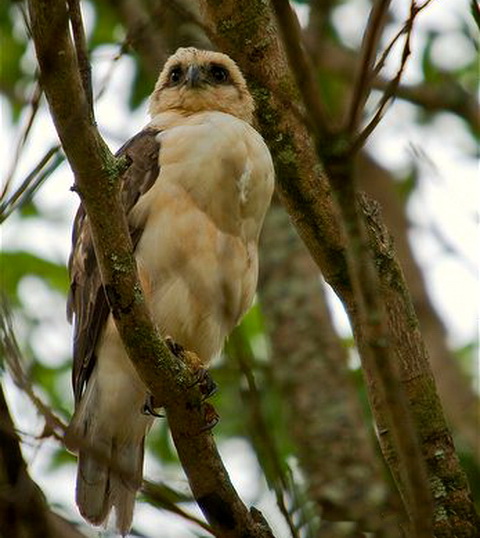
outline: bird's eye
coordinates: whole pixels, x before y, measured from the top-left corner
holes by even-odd
[[[177,84],[181,79],[182,75],[182,69],[180,66],[176,66],[171,69],[169,76],[169,82],[173,84]]]
[[[229,74],[228,70],[221,66],[213,64],[210,69],[211,74],[213,79],[218,83],[222,83],[226,82],[229,78]]]

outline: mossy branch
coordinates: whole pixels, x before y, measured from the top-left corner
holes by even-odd
[[[324,149],[318,142],[314,144],[298,112],[302,110],[297,89],[289,70],[269,4],[260,0],[223,1],[201,0],[211,39],[238,62],[250,83],[257,101],[257,116],[261,130],[273,154],[277,173],[277,191],[300,235],[329,283],[335,290],[348,310],[365,368],[373,410],[378,424],[389,423],[386,429],[381,428],[380,443],[405,499],[407,508],[416,523],[418,535],[428,536],[432,525],[437,536],[448,536],[445,532],[464,530],[466,536],[474,536],[473,530],[478,521],[463,473],[454,454],[449,450],[443,453],[446,459],[431,461],[433,431],[448,447],[452,443],[441,408],[436,404],[431,408],[425,405],[425,398],[434,403],[438,401],[426,354],[419,346],[422,341],[420,334],[415,334],[416,349],[408,348],[405,338],[411,328],[411,319],[398,316],[392,306],[399,300],[407,311],[410,298],[391,285],[397,273],[381,272],[371,264],[376,261],[375,243],[367,245],[361,220],[365,218],[357,208],[354,222],[357,232],[352,236],[348,228],[352,223],[343,217],[349,215],[344,210],[348,203],[356,205],[355,190],[352,186],[353,163],[345,150],[349,147],[348,135],[324,140]],[[434,494],[434,521],[421,521],[429,513],[428,506],[415,506],[416,500],[436,492],[427,490],[439,475],[452,478],[458,487],[454,494],[440,497]],[[405,397],[400,394],[406,394],[409,413],[418,433],[428,420],[432,408],[435,419],[430,438],[420,437],[422,453],[409,453],[409,446],[416,445],[412,430],[400,412],[404,407]],[[352,264],[352,252],[373,250],[373,258],[362,269],[375,272],[364,287],[356,262]],[[332,184],[328,180],[318,160],[316,149],[330,156],[341,155],[347,162],[330,161],[328,171]],[[341,217],[332,194],[331,185],[337,190],[342,187],[342,180],[346,180],[350,198],[344,197]],[[423,480],[421,494],[413,489],[423,473],[416,477],[411,471],[410,462],[415,462],[415,468],[427,467],[428,481]],[[400,393],[393,366],[399,356],[403,359],[399,363]],[[462,512],[461,518],[441,518],[446,511]],[[394,409],[389,406],[392,402],[391,386],[397,396]],[[375,314],[383,316],[382,323],[375,327]],[[382,361],[389,361],[388,368],[382,370]],[[362,241],[352,251],[352,241]],[[383,338],[386,334],[388,347],[383,348]],[[403,433],[409,436],[407,445],[402,438]],[[376,295],[371,303],[369,293]]]

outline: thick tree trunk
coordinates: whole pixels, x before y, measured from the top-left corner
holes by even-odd
[[[282,206],[274,205],[267,216],[262,237],[259,292],[262,310],[272,342],[272,371],[284,396],[286,416],[309,487],[310,496],[316,502],[321,519],[320,536],[357,536],[361,530],[379,531],[382,536],[400,536],[399,531],[392,528],[399,523],[400,504],[382,476],[382,469],[374,451],[349,368],[347,352],[332,325],[318,269],[294,230]],[[350,530],[335,525],[336,521],[356,523]]]
[[[302,120],[302,109],[298,105],[298,95],[278,39],[278,32],[270,8],[262,1],[226,1],[219,5],[213,0],[201,0],[211,31],[211,38],[223,50],[233,56],[247,76],[257,101],[260,127],[273,153],[276,165],[278,192],[301,236],[326,278],[346,305],[365,366],[371,401],[384,454],[397,480],[409,512],[415,515],[419,534],[428,535],[431,523],[437,536],[475,536],[479,523],[463,472],[460,468],[439,402],[414,313],[403,281],[393,254],[391,266],[378,270],[382,255],[379,244],[369,242],[374,255],[363,268],[377,273],[365,289],[363,278],[356,272],[350,274],[352,245],[347,246],[344,225],[347,229],[353,222],[342,222],[336,209],[328,181],[321,171],[314,146]],[[416,501],[417,493],[414,484],[419,479],[423,489],[427,484],[410,467],[411,462],[419,463],[405,444],[401,453],[397,451],[408,416],[394,422],[387,416],[395,407],[385,405],[385,398],[390,399],[393,395],[378,374],[378,368],[385,368],[384,360],[391,361],[395,356],[403,393],[407,397],[409,413],[421,444],[422,462],[427,470],[430,492],[435,504],[433,521],[426,521],[422,514],[429,510]],[[362,303],[373,293],[384,309],[388,338],[385,342],[367,335]],[[328,162],[332,185],[341,190],[345,181],[352,183],[352,162]],[[341,203],[345,214],[349,204],[355,205],[355,197],[345,197]],[[341,146],[342,140],[329,139],[329,152]],[[367,324],[374,330],[375,310],[368,312]],[[359,284],[364,298],[360,302],[356,290]],[[371,353],[376,354],[375,368],[371,368]],[[354,241],[364,240],[356,233]],[[375,278],[380,289],[374,287]],[[386,335],[384,329],[377,334]]]

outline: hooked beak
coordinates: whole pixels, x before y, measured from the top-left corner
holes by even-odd
[[[202,79],[200,67],[197,65],[190,65],[187,70],[185,81],[187,88],[191,89],[192,88],[199,88],[202,84]]]

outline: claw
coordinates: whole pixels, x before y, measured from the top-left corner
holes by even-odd
[[[158,414],[155,410],[153,396],[149,394],[146,399],[146,400],[142,409],[142,413],[146,415],[149,415],[158,418],[164,418],[164,415]]]
[[[188,388],[198,385],[201,393],[202,393],[202,400],[206,400],[212,396],[217,392],[218,388],[216,383],[209,372],[206,368],[200,367],[195,374],[195,378],[193,384]]]
[[[164,340],[165,340],[165,343],[173,355],[174,355],[178,358],[183,359],[185,348],[181,345],[174,341],[170,336],[166,336]]]
[[[218,422],[219,422],[220,418],[214,407],[209,403],[204,403],[204,415],[205,425],[199,430],[202,432],[208,431],[214,428]]]
[[[204,400],[215,394],[217,390],[217,386],[207,369],[203,367],[200,360],[196,354],[188,351],[169,336],[165,336],[164,340],[171,353],[188,365],[190,369],[194,372],[194,381],[188,388],[198,385]]]

